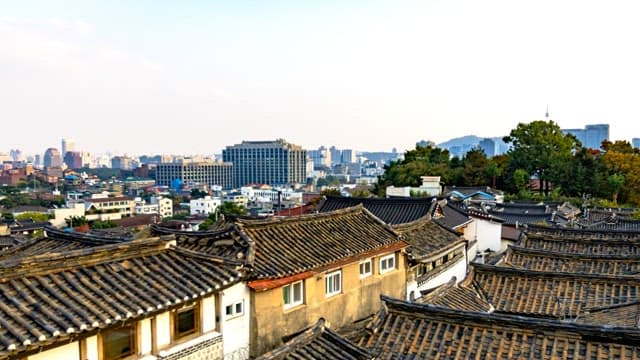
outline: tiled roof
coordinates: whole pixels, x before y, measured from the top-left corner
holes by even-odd
[[[450,281],[442,285],[423,294],[416,302],[424,304],[430,304],[455,309],[483,312],[492,312],[494,309],[480,291],[478,291],[472,283],[462,285],[457,283],[457,280],[454,276]]]
[[[640,328],[640,301],[635,301],[633,302],[592,309],[575,319],[575,323],[590,324],[607,324],[618,327],[634,328],[636,329]]]
[[[624,231],[593,229],[575,229],[543,226],[540,226],[531,224],[527,226],[527,234],[544,236],[545,238],[554,237],[561,239],[573,239],[577,238],[582,239],[588,238],[597,239],[640,239],[640,233]]]
[[[439,218],[435,219],[436,222],[450,229],[455,230],[459,228],[472,222],[472,220],[467,213],[462,210],[457,208],[447,202],[446,206],[442,206],[442,211],[444,216]]]
[[[236,225],[229,224],[227,228],[213,231],[202,231],[194,232],[172,229],[156,225],[151,225],[151,232],[155,235],[171,235],[175,236],[178,247],[200,253],[217,256],[237,261],[244,262],[246,266],[252,266],[255,253],[255,248],[254,243],[241,232]]]
[[[428,216],[424,218],[408,224],[398,225],[393,227],[396,231],[402,234],[402,238],[411,246],[407,251],[411,259],[417,260],[460,245],[465,242],[461,235],[436,223]]]
[[[540,271],[565,272],[589,274],[618,275],[640,275],[640,255],[613,255],[609,254],[589,255],[553,252],[523,248],[518,246],[509,246],[508,250],[505,252],[503,261],[498,265],[516,268]]]
[[[489,211],[488,214],[498,217],[504,220],[504,225],[510,225],[539,224],[553,224],[552,218],[552,214],[527,214],[509,213],[505,213],[494,211]]]
[[[238,231],[254,241],[256,248],[253,279],[275,279],[309,271],[347,259],[356,259],[360,256],[373,251],[386,249],[403,248],[408,245],[399,239],[399,235],[389,226],[376,217],[361,205],[325,213],[278,219],[254,220],[237,220]]]
[[[23,350],[32,350],[52,343],[65,342],[82,332],[108,327],[119,321],[146,317],[193,300],[240,281],[244,274],[237,268],[239,264],[177,248],[170,239],[151,238],[124,243],[66,252],[64,256],[54,255],[42,255],[4,260],[0,264],[0,359]]]
[[[426,198],[363,198],[341,197],[328,196],[320,204],[318,210],[321,213],[355,206],[361,204],[368,210],[383,221],[388,224],[394,225],[412,222],[430,214],[432,202],[436,199],[434,197]]]
[[[568,237],[564,239],[560,237],[551,237],[544,235],[539,235],[529,234],[521,238],[518,245],[525,248],[536,250],[542,250],[559,253],[568,253],[590,255],[606,254],[613,255],[640,255],[640,239],[633,239],[629,240],[621,239],[614,239],[610,240],[572,237]]]
[[[125,196],[119,196],[119,197],[99,198],[93,198],[85,199],[83,200],[87,203],[101,203],[105,202],[122,201],[132,201],[134,200],[130,198]]]
[[[24,205],[20,205],[22,206],[13,207],[6,212],[11,213],[20,213],[31,212],[42,213],[46,213],[50,210],[47,208],[42,206]]]
[[[636,299],[640,293],[640,277],[565,273],[514,269],[505,267],[473,264],[471,276],[488,301],[494,306],[497,312],[555,318],[574,317],[585,312],[586,309],[623,303]]]
[[[345,339],[330,329],[328,327],[324,319],[321,319],[311,327],[276,349],[260,356],[255,360],[314,360],[318,359],[335,360],[371,360],[376,359],[367,350],[356,345]]]
[[[619,216],[611,216],[613,217],[606,218],[600,221],[589,224],[584,226],[585,229],[593,230],[612,231],[618,231],[640,233],[640,220],[631,219],[618,217]]]
[[[501,229],[501,238],[506,240],[517,241],[520,239],[521,231],[521,229],[513,226],[507,226],[503,225]]]
[[[61,254],[69,251],[89,248],[103,245],[120,243],[130,241],[132,238],[120,238],[108,236],[93,235],[74,232],[68,232],[62,231],[50,226],[45,228],[45,237],[31,240],[2,252],[0,252],[0,261],[12,257],[21,257],[48,254]]]
[[[617,358],[640,358],[640,332],[636,329],[624,329],[567,323],[551,320],[526,318],[524,317],[463,311],[401,301],[382,296],[383,308],[376,316],[358,345],[366,348],[379,359],[590,359],[601,360]]]

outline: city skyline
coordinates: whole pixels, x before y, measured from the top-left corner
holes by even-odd
[[[4,142],[6,148],[41,154],[49,147],[59,148],[61,138],[76,139],[76,148],[94,153],[135,154],[168,153],[219,154],[226,145],[246,140],[271,140],[282,138],[311,150],[325,145],[369,151],[406,151],[422,139],[440,143],[448,139],[473,134],[483,137],[504,136],[521,122],[543,119],[548,105],[550,117],[563,128],[580,128],[586,124],[609,123],[611,140],[628,140],[639,135],[633,125],[640,114],[634,104],[640,72],[636,65],[640,57],[631,45],[640,28],[634,17],[640,5],[630,2],[607,3],[542,1],[524,5],[507,1],[403,1],[390,3],[378,1],[304,2],[182,2],[178,4],[141,1],[130,3],[69,1],[24,1],[0,3],[0,76],[0,94],[5,102],[0,112],[7,133],[15,135]]]

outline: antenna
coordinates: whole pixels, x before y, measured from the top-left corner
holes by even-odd
[[[547,103],[545,116],[546,120],[549,120],[549,114],[548,105]]]

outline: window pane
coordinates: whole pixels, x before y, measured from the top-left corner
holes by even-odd
[[[289,305],[291,302],[290,294],[291,286],[289,285],[283,287],[283,297],[284,303],[285,305]]]
[[[192,333],[196,331],[196,315],[195,308],[191,308],[191,309],[183,311],[177,313],[177,335],[180,336]]]
[[[302,282],[298,282],[298,283],[293,284],[293,298],[294,302],[301,302],[302,300]]]
[[[133,347],[134,342],[133,339],[133,330],[132,326],[119,328],[106,331],[102,336],[103,342],[104,356],[105,360],[110,360],[119,359],[132,354],[136,351]]]
[[[242,314],[243,310],[243,303],[241,302],[235,305],[236,310],[235,313],[238,314]]]
[[[226,305],[225,312],[228,317],[229,316],[233,315],[233,309],[232,305],[228,305],[227,307]]]

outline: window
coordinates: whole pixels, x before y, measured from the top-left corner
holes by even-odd
[[[341,292],[341,271],[337,271],[327,274],[325,277],[325,288],[327,296],[332,296]]]
[[[243,305],[243,301],[240,301],[226,306],[225,309],[225,314],[227,318],[227,319],[243,315],[244,306]]]
[[[107,330],[101,334],[102,341],[103,357],[104,360],[114,360],[123,358],[136,353],[136,347],[135,349],[136,340],[135,336],[136,332],[136,328],[134,324],[129,325]]]
[[[395,254],[391,254],[380,258],[380,262],[379,273],[381,274],[395,269]]]
[[[359,270],[360,278],[364,278],[369,276],[372,275],[372,262],[371,258],[359,263]]]
[[[174,334],[174,339],[176,340],[188,335],[190,335],[199,332],[199,321],[200,317],[199,308],[196,304],[192,306],[176,310],[173,314]]]
[[[299,305],[303,303],[303,281],[299,281],[294,283],[287,285],[283,287],[283,297],[285,309]]]

